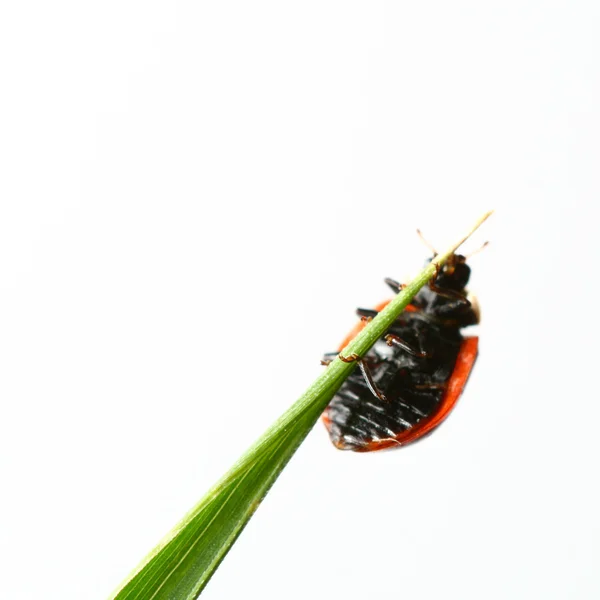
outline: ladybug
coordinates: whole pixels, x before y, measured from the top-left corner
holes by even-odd
[[[331,400],[322,417],[332,442],[338,449],[365,452],[407,445],[430,433],[446,419],[461,395],[477,357],[479,337],[462,337],[461,328],[479,323],[479,306],[467,297],[466,287],[470,276],[470,269],[464,256],[455,253],[440,267],[428,286],[422,288],[400,316],[364,357],[343,357],[347,361],[357,360],[359,367],[345,381]],[[326,365],[346,346],[371,319],[388,304],[389,300],[378,305],[374,310],[357,309],[361,320],[341,344],[337,353],[327,353],[321,363]],[[397,294],[403,286],[390,278],[386,282]]]

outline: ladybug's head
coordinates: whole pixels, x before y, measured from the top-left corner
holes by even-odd
[[[466,297],[466,289],[470,276],[471,271],[466,262],[466,257],[459,254],[454,254],[440,267],[437,275],[432,282],[434,288],[426,286],[418,293],[416,303],[432,316],[436,316],[441,319],[448,320],[462,327],[478,323],[480,316],[478,305],[474,297],[469,297],[469,302],[463,303],[457,303],[458,299]]]
[[[440,269],[436,281],[436,286],[453,290],[460,291],[464,290],[469,280],[471,271],[470,267],[467,265],[465,256],[458,254],[453,254]],[[433,259],[429,259],[429,263]]]

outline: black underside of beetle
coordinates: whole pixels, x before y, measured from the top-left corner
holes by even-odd
[[[454,366],[462,338],[457,328],[444,331],[413,316],[402,322],[395,323],[388,332],[396,335],[428,355],[424,358],[413,357],[401,348],[388,346],[383,339],[379,339],[364,359],[371,372],[373,381],[385,396],[386,400],[380,399],[370,391],[360,370],[356,369],[348,378],[331,401],[327,414],[330,424],[330,438],[339,449],[357,449],[377,441],[392,438],[416,425],[420,420],[431,415],[436,409],[443,393],[443,385],[448,381]]]
[[[360,369],[355,369],[338,391],[330,403],[326,412],[326,421],[331,440],[340,450],[364,450],[374,443],[395,438],[436,412],[443,395],[445,387],[453,371],[463,338],[460,327],[477,322],[477,316],[465,298],[464,289],[469,277],[469,268],[461,261],[459,270],[451,265],[447,274],[442,270],[436,281],[437,292],[424,287],[412,301],[416,311],[403,313],[386,333],[395,335],[420,353],[426,353],[425,357],[414,356],[402,347],[388,345],[382,336],[363,359],[371,374],[374,383],[386,398],[378,398],[370,389]],[[444,296],[439,289],[448,289],[461,295],[463,299],[457,299],[457,295]]]

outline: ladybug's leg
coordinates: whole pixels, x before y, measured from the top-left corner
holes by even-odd
[[[374,396],[383,401],[387,401],[386,397],[383,393],[377,386],[374,381],[370,370],[365,360],[361,358],[358,354],[354,353],[346,357],[340,353],[338,356],[342,361],[348,363],[353,362],[357,362],[367,386]]]
[[[364,319],[369,320],[371,320],[377,316],[378,312],[378,311],[371,309],[359,308],[356,310],[356,314],[364,320]]]
[[[395,346],[403,349],[413,356],[420,358],[427,358],[430,356],[428,353],[420,351],[415,349],[399,337],[393,334],[389,334],[385,336],[385,340],[388,346]]]
[[[445,306],[454,308],[459,306],[463,306],[468,307],[472,305],[468,298],[458,291],[445,288],[441,288],[435,285],[434,281],[429,281],[429,288],[435,293],[443,297],[453,299],[455,300],[455,302],[446,304]]]
[[[383,393],[377,386],[374,381],[370,370],[368,366],[364,360],[360,359],[358,363],[364,379],[369,389],[373,394],[376,397],[382,401],[387,402],[387,397]]]
[[[400,292],[405,286],[405,284],[402,284],[393,279],[389,278],[385,278],[384,280],[385,282],[396,294]]]
[[[385,278],[385,283],[397,294],[405,288],[406,284],[400,283],[393,279],[389,278]],[[420,309],[418,298],[414,298],[411,302],[411,304],[405,309],[411,312],[418,312]]]
[[[322,366],[328,366],[332,361],[338,354],[339,353],[333,352],[327,352],[329,353],[324,353],[322,358],[320,362]]]
[[[436,274],[429,282],[429,288],[435,293],[446,298],[454,299],[456,302],[447,304],[446,309],[455,308],[461,306],[471,306],[471,302],[459,291],[438,287],[435,283],[439,275],[440,269],[440,265],[436,263]]]

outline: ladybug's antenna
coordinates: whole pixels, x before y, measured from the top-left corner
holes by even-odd
[[[483,243],[481,247],[480,247],[476,250],[472,252],[465,257],[466,260],[470,259],[471,257],[477,254],[483,250],[489,243],[489,241],[487,241]]]
[[[416,229],[417,233],[424,244],[432,251],[434,256],[438,256],[438,253],[431,243],[424,237],[420,229]]]

